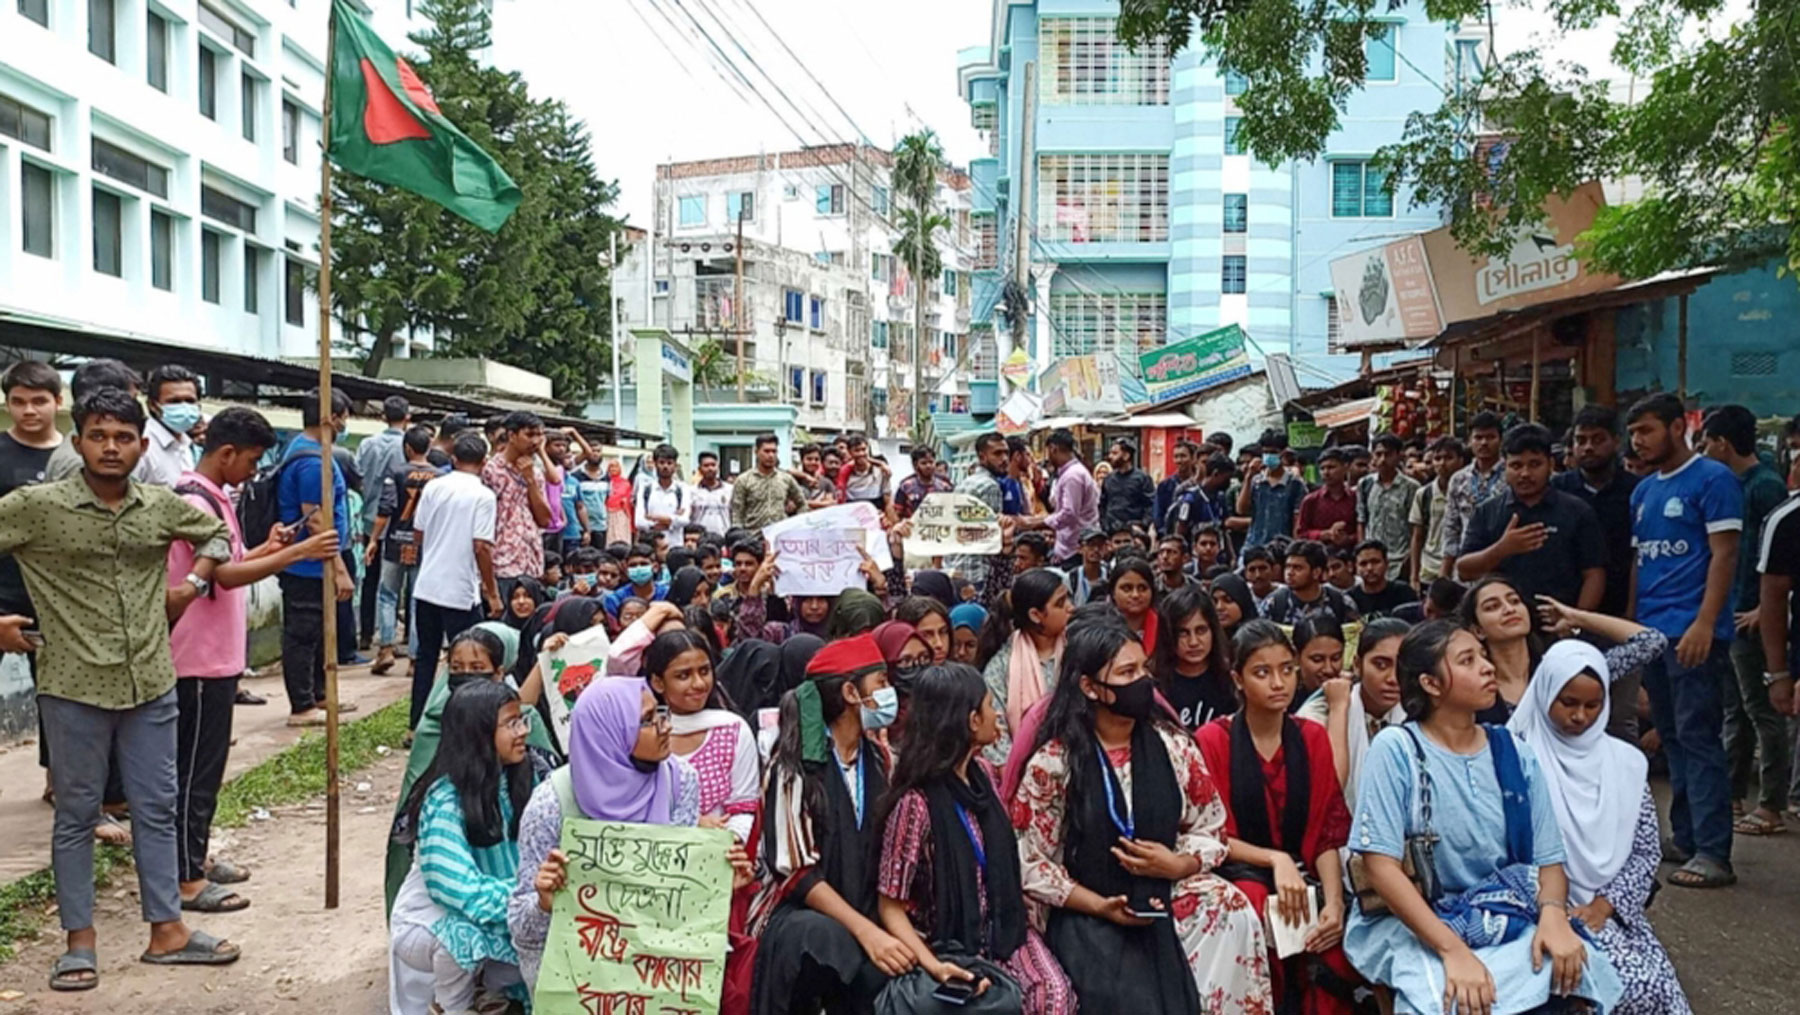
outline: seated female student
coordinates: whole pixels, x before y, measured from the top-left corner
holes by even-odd
[[[1344,678],[1331,679],[1294,714],[1324,725],[1329,735],[1336,773],[1348,805],[1354,810],[1357,784],[1371,741],[1382,729],[1405,722],[1395,667],[1400,643],[1412,626],[1392,618],[1382,618],[1369,622],[1361,632],[1357,647],[1355,684]]]
[[[564,816],[608,821],[694,827],[699,820],[699,779],[691,765],[673,756],[669,718],[643,680],[608,678],[595,681],[579,696],[572,714],[569,762],[536,787],[519,823],[517,880],[510,890],[506,918],[525,985],[535,987],[556,894],[566,883],[566,858],[559,847]],[[750,865],[742,847],[734,844],[729,851],[736,878],[747,883]]]
[[[710,603],[712,587],[704,572],[698,566],[688,565],[675,572],[671,580],[667,601],[679,608],[685,608],[691,604],[705,606]]]
[[[686,628],[681,607],[667,601],[650,604],[644,614],[623,629],[608,645],[607,673],[613,676],[637,676],[643,673],[643,655],[655,638],[665,631]]]
[[[1292,697],[1290,708],[1296,710],[1312,695],[1320,690],[1327,681],[1341,677],[1345,671],[1343,665],[1345,638],[1343,628],[1328,615],[1308,615],[1293,626],[1292,644],[1297,652],[1297,664],[1300,687]]]
[[[1168,595],[1158,608],[1159,631],[1165,633],[1151,661],[1157,684],[1188,730],[1195,730],[1214,719],[1232,714],[1238,707],[1237,695],[1232,681],[1229,643],[1219,622],[1212,596],[1203,586],[1190,585]]]
[[[1247,582],[1239,575],[1225,572],[1214,577],[1210,581],[1214,605],[1219,617],[1221,627],[1228,639],[1234,636],[1237,628],[1247,621],[1257,619],[1259,615],[1253,595]]]
[[[1399,648],[1398,673],[1407,724],[1382,731],[1372,744],[1361,775],[1350,843],[1353,881],[1377,897],[1362,896],[1345,929],[1344,952],[1367,979],[1392,989],[1397,1012],[1535,1012],[1556,998],[1580,998],[1609,1013],[1620,996],[1619,982],[1604,952],[1585,947],[1572,922],[1564,849],[1547,783],[1530,748],[1522,746],[1504,727],[1482,726],[1475,717],[1495,700],[1494,670],[1474,635],[1451,621],[1431,621],[1410,631]],[[1409,853],[1422,865],[1427,842],[1436,895],[1427,899],[1401,865]],[[1429,821],[1420,799],[1429,789]]]
[[[518,959],[507,924],[508,899],[517,876],[519,819],[536,782],[525,744],[529,720],[521,714],[518,696],[503,683],[476,678],[459,684],[444,708],[441,748],[406,800],[407,820],[416,859],[396,897],[390,919],[390,1005],[400,1015],[472,1011],[478,986],[521,997]]]
[[[989,614],[986,608],[974,602],[962,602],[950,611],[951,637],[950,661],[972,666],[980,670],[983,663],[978,661],[981,631],[988,621]]]
[[[913,626],[895,619],[878,625],[870,632],[880,651],[887,669],[890,686],[897,692],[897,714],[886,742],[891,748],[903,732],[908,715],[913,682],[919,674],[931,665],[931,652]]]
[[[863,635],[831,643],[815,655],[806,670],[806,680],[782,699],[779,733],[765,798],[760,849],[763,882],[750,911],[750,933],[759,939],[751,1001],[751,1015],[867,1010],[889,977],[905,973],[916,962],[910,950],[878,924],[874,865],[881,833],[872,813],[888,786],[887,757],[865,734],[892,725],[898,698],[888,683],[886,667],[872,636]]]
[[[1130,556],[1115,562],[1110,580],[1107,598],[1122,616],[1127,626],[1138,639],[1146,652],[1153,653],[1157,647],[1158,625],[1154,602],[1155,576],[1150,562],[1142,557]]]
[[[1195,735],[1216,788],[1226,802],[1230,876],[1261,914],[1273,903],[1268,919],[1296,927],[1306,925],[1310,901],[1316,904],[1316,920],[1305,940],[1305,952],[1274,965],[1276,1006],[1313,1015],[1348,1015],[1357,978],[1340,949],[1346,909],[1339,849],[1346,843],[1350,822],[1324,726],[1288,715],[1299,674],[1293,647],[1280,627],[1264,619],[1243,625],[1234,640],[1234,681],[1243,702],[1240,711],[1203,726]],[[1304,955],[1317,956],[1324,968],[1316,968]]]
[[[1118,620],[1103,617],[1072,624],[1056,688],[1033,740],[1018,746],[1030,756],[1010,806],[1020,845],[1024,893],[1038,908],[1047,941],[1073,984],[1084,1012],[1168,1015],[1264,1012],[1271,1009],[1263,927],[1245,895],[1213,871],[1225,859],[1224,810],[1195,742],[1172,720],[1160,718],[1145,653],[1136,638]]]
[[[940,665],[948,661],[952,638],[949,609],[938,599],[929,596],[914,594],[903,599],[894,607],[894,619],[912,625],[931,652],[933,665]]]
[[[741,845],[749,842],[761,793],[760,759],[754,735],[746,721],[725,707],[715,681],[711,651],[703,635],[689,628],[660,633],[644,655],[650,689],[670,711],[672,754],[692,765],[699,779],[700,826],[727,828]]]
[[[1585,642],[1569,638],[1549,647],[1508,727],[1534,751],[1564,841],[1571,913],[1584,923],[1615,968],[1623,987],[1617,1015],[1688,1015],[1691,1010],[1671,962],[1645,913],[1661,856],[1657,811],[1647,783],[1647,761],[1636,747],[1608,735],[1610,671],[1603,654]]]
[[[927,669],[914,682],[910,719],[901,737],[893,783],[877,814],[883,841],[877,879],[881,923],[908,948],[917,963],[939,983],[960,981],[980,990],[981,979],[939,953],[953,942],[960,956],[972,955],[999,964],[1021,989],[1023,1015],[1073,1015],[1076,1009],[1072,987],[1038,932],[1030,927],[1021,887],[1017,841],[1005,807],[977,753],[999,735],[998,712],[978,671],[955,663]]]
[[[1011,613],[996,613],[984,636],[984,642],[1005,638],[984,669],[984,680],[1004,720],[999,737],[984,749],[984,757],[993,764],[1004,764],[1011,750],[1013,732],[1019,729],[1025,712],[1053,690],[1065,643],[1065,631],[1072,611],[1069,589],[1060,572],[1041,567],[1027,571],[1016,577],[1010,593]]]

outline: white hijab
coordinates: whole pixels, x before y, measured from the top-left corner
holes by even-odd
[[[1599,717],[1581,736],[1569,736],[1556,727],[1547,715],[1558,694],[1574,678],[1585,673],[1598,679],[1603,690],[1611,685],[1605,656],[1593,646],[1572,638],[1556,642],[1545,654],[1507,726],[1531,748],[1537,760],[1566,846],[1566,866],[1572,902],[1585,905],[1621,870],[1630,853],[1647,780],[1647,761],[1640,751],[1606,733],[1611,702],[1604,699]]]
[[[1349,699],[1347,720],[1348,776],[1344,790],[1345,799],[1351,813],[1355,813],[1358,786],[1365,759],[1373,739],[1368,731],[1368,714],[1363,698],[1363,689],[1359,680],[1352,689]],[[1397,704],[1382,719],[1388,725],[1400,725],[1406,718],[1403,708]]]

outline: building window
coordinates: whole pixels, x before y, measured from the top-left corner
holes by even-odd
[[[88,50],[94,55],[110,63],[116,62],[116,33],[115,0],[88,0]]]
[[[202,248],[202,297],[204,301],[217,305],[221,302],[220,289],[221,259],[221,234],[203,228],[201,232]]]
[[[240,100],[241,132],[245,140],[255,142],[256,135],[258,81],[247,72],[241,75],[241,96]]]
[[[1040,202],[1037,222],[1041,238],[1055,242],[1158,242],[1168,240],[1169,156],[1145,154],[1111,155],[1044,155],[1040,160]]]
[[[1123,362],[1135,366],[1137,355],[1164,345],[1167,328],[1167,299],[1164,293],[1101,293],[1077,291],[1053,293],[1051,297],[1052,353],[1057,357],[1124,352]]]
[[[48,12],[49,0],[18,0],[18,9],[20,14],[44,27],[48,27]]]
[[[679,225],[683,227],[703,226],[706,221],[706,202],[704,196],[683,196],[678,199],[679,213]]]
[[[260,305],[259,290],[260,250],[245,243],[243,250],[243,281],[244,311],[249,314],[258,314]]]
[[[289,163],[297,165],[300,127],[300,114],[298,106],[284,97],[282,104],[283,159]]]
[[[51,148],[51,117],[47,114],[4,95],[0,95],[0,135],[9,136],[25,144],[47,151]]]
[[[48,258],[54,256],[54,230],[55,178],[51,170],[32,163],[21,161],[22,247],[26,253]]]
[[[255,207],[208,186],[202,185],[201,215],[251,233],[256,232],[257,211]]]
[[[892,271],[892,256],[879,253],[871,253],[871,279],[885,282],[890,280]]]
[[[92,141],[92,167],[96,172],[159,197],[167,198],[169,194],[169,171],[133,153],[96,137]]]
[[[93,229],[93,265],[96,272],[122,278],[122,203],[119,196],[95,187],[92,192]]]
[[[1245,255],[1224,255],[1221,274],[1221,293],[1226,294],[1244,294],[1247,290],[1247,260]]]
[[[796,290],[786,289],[783,293],[784,308],[783,317],[789,324],[797,325],[803,320],[804,310],[804,294]]]
[[[943,272],[943,289],[944,295],[953,296],[957,295],[957,272],[950,270]]]
[[[1337,218],[1385,218],[1393,215],[1392,198],[1386,190],[1387,178],[1385,174],[1364,161],[1337,161],[1332,163],[1332,217]]]
[[[756,216],[755,192],[740,192],[727,194],[727,222],[754,221]]]
[[[167,213],[153,210],[150,215],[151,267],[151,281],[154,288],[164,291],[173,291],[172,260],[173,238],[173,220]]]
[[[1041,88],[1041,99],[1050,104],[1168,105],[1171,60],[1165,42],[1159,40],[1142,45],[1134,51],[1116,38],[1116,19],[1100,17],[1055,17],[1040,20],[1040,43],[1043,65],[1047,70]]]
[[[1223,200],[1223,232],[1230,234],[1240,234],[1247,232],[1247,194],[1225,194]]]
[[[877,417],[887,415],[889,402],[887,388],[877,387],[872,390],[870,398],[871,402],[871,408]]]
[[[1395,25],[1391,23],[1372,24],[1365,38],[1366,80],[1373,82],[1390,82],[1397,80],[1397,64],[1395,44]]]
[[[871,347],[875,349],[887,349],[889,342],[889,327],[888,322],[882,321],[872,321]]]
[[[824,301],[822,297],[810,296],[808,304],[808,322],[811,329],[816,331],[823,330],[824,322]]]
[[[209,119],[217,120],[217,54],[207,45],[201,42],[198,49],[198,61],[197,70],[199,110],[202,115]]]
[[[803,400],[805,392],[805,384],[806,370],[801,367],[790,367],[788,378],[788,401],[798,403]]]
[[[1224,145],[1223,154],[1228,155],[1240,155],[1244,154],[1238,139],[1242,121],[1242,117],[1229,116],[1224,119]]]
[[[845,213],[845,187],[841,184],[819,184],[816,189],[816,209],[818,214],[825,215],[837,215]]]
[[[875,186],[872,193],[872,206],[877,215],[885,216],[890,213],[891,201],[891,193],[888,187]]]
[[[997,220],[992,216],[981,216],[975,220],[976,244],[976,253],[975,266],[976,270],[995,270],[998,266],[998,231]]]
[[[1244,94],[1247,89],[1247,78],[1240,72],[1233,70],[1225,70],[1224,75],[1224,84],[1225,94],[1229,96],[1236,96]]]
[[[303,262],[288,258],[285,267],[285,320],[289,325],[304,326],[305,320],[306,272]]]
[[[168,25],[166,20],[154,12],[148,12],[146,20],[146,77],[149,84],[160,91],[167,92],[168,84]]]
[[[199,23],[239,50],[247,57],[255,58],[255,37],[253,33],[245,29],[203,0],[199,5],[198,19]]]
[[[811,376],[812,384],[812,403],[817,406],[825,406],[826,400],[828,374],[824,371],[813,371]]]

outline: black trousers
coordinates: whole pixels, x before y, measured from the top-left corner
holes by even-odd
[[[203,880],[208,852],[210,833],[230,749],[235,698],[239,683],[238,677],[211,678],[179,677],[176,688],[179,713],[177,733],[177,849],[181,881],[188,882]]]
[[[351,665],[357,656],[358,632],[357,623],[358,619],[354,593],[349,600],[340,600],[336,603],[337,617],[337,661],[340,666]],[[347,549],[340,553],[348,574],[354,576],[356,572],[355,551]]]
[[[366,568],[359,591],[358,614],[358,637],[353,644],[365,647],[371,644],[377,629],[376,616],[377,602],[380,586],[382,561],[378,552],[375,562]],[[359,551],[366,552],[367,540],[359,546]],[[356,574],[353,567],[349,573]]]
[[[479,604],[462,609],[450,608],[415,597],[413,615],[417,636],[417,649],[412,668],[412,689],[409,716],[409,729],[416,727],[434,684],[436,671],[446,640],[483,621],[485,616]]]
[[[277,576],[283,599],[283,624],[281,651],[284,683],[289,700],[291,713],[298,714],[322,706],[325,695],[325,672],[323,650],[323,580],[282,573]]]

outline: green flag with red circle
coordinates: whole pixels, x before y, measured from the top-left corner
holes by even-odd
[[[344,170],[421,195],[489,232],[497,232],[521,203],[521,191],[502,167],[442,114],[432,94],[410,65],[387,46],[347,0],[334,0],[334,36],[330,79],[331,119],[328,153],[332,162]]]

